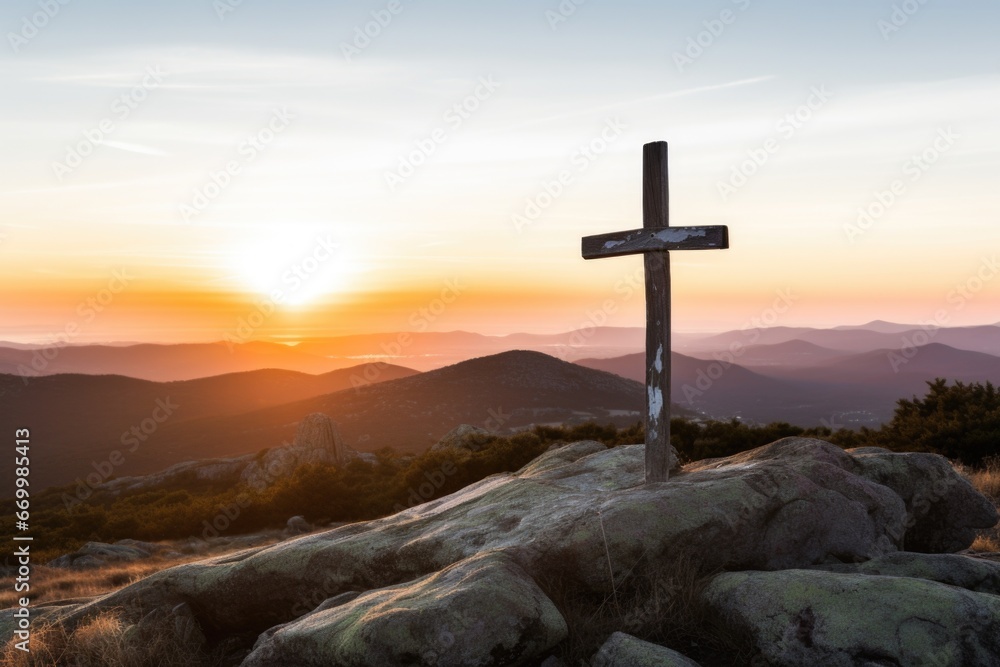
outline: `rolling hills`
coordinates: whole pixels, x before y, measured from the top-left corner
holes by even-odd
[[[258,370],[194,380],[160,383],[113,375],[90,375],[70,374],[38,377],[25,384],[19,376],[0,375],[0,423],[9,428],[30,428],[35,446],[32,455],[32,482],[43,486],[66,481],[64,471],[75,470],[74,476],[89,474],[93,462],[102,463],[112,451],[121,450],[137,461],[153,453],[148,451],[162,425],[236,414],[350,388],[367,376],[372,382],[385,381],[414,375],[417,371],[390,365],[363,365],[315,376],[284,370]],[[0,480],[8,483],[11,470],[0,471]]]
[[[628,425],[642,419],[643,385],[614,375],[577,366],[537,352],[514,351],[468,361],[420,374],[397,368],[390,374],[373,376],[373,383],[352,387],[349,379],[336,391],[253,409],[256,400],[245,394],[242,402],[216,402],[212,410],[198,407],[202,416],[186,415],[175,383],[157,384],[120,378],[54,376],[52,390],[39,382],[39,394],[21,399],[36,409],[32,430],[36,451],[35,483],[44,486],[67,483],[102,468],[116,450],[122,453],[122,463],[114,465],[113,476],[146,474],[186,460],[252,453],[290,440],[298,421],[311,412],[324,412],[338,422],[348,446],[369,452],[388,446],[407,452],[421,452],[458,424],[467,423],[499,431],[540,423],[579,423],[592,420]],[[135,447],[122,446],[130,427],[150,418],[156,407],[156,397],[170,396],[181,408],[143,435]],[[218,388],[234,379],[207,378],[198,386]],[[282,392],[265,383],[262,396],[277,401]],[[4,423],[16,418],[16,413],[5,407]],[[80,424],[95,424],[86,434]],[[45,414],[65,416],[46,421]],[[88,380],[103,390],[88,388]],[[7,384],[21,380],[7,376]],[[196,405],[193,393],[187,404]]]

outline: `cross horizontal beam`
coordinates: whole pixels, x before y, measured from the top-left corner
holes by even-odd
[[[583,259],[593,259],[659,251],[713,249],[724,249],[729,247],[728,230],[727,226],[702,226],[698,227],[648,227],[634,230],[583,237],[582,242]]]

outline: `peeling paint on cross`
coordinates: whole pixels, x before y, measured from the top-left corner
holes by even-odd
[[[667,143],[660,140],[643,146],[643,229],[584,237],[582,241],[582,253],[585,260],[634,254],[644,254],[646,302],[646,388],[647,394],[645,424],[645,470],[647,483],[666,481],[669,475],[670,461],[670,394],[671,356],[670,279],[669,250],[725,249],[729,247],[727,226],[669,227],[669,188],[667,162]]]

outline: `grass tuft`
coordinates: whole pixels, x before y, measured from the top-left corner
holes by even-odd
[[[199,667],[206,664],[203,656],[194,654],[180,645],[170,633],[152,636],[147,632],[139,636],[134,627],[125,623],[113,612],[105,612],[70,630],[58,623],[44,624],[32,630],[29,653],[16,648],[13,642],[8,643],[0,655],[0,664],[11,667],[50,667],[54,666],[91,667],[143,667],[147,665],[157,665],[161,667]]]
[[[963,466],[956,466],[957,470],[967,478],[977,490],[996,504],[1000,512],[1000,456],[994,456],[984,460],[984,467],[977,469],[970,469]],[[981,531],[972,545],[971,550],[979,552],[1000,552],[1000,523],[992,528]]]

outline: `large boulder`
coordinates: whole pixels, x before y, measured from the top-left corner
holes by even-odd
[[[958,667],[1000,665],[1000,597],[915,578],[793,570],[774,572],[729,572],[715,577],[704,592],[705,601],[719,616],[750,634],[765,664],[775,667],[799,667],[803,665],[823,665],[827,667],[854,667],[861,665]]]
[[[653,572],[686,557],[708,569],[776,570],[872,560],[897,552],[910,535],[906,500],[921,492],[921,485],[956,475],[942,458],[928,477],[925,454],[913,458],[912,481],[904,478],[910,456],[867,450],[858,456],[819,440],[791,438],[733,457],[690,465],[663,483],[644,485],[643,445],[608,448],[596,442],[577,443],[545,453],[517,473],[497,474],[452,494],[375,521],[360,522],[281,543],[164,570],[116,592],[91,601],[36,612],[70,626],[109,608],[130,617],[187,602],[201,625],[218,638],[264,632],[286,623],[258,645],[256,660],[278,661],[281,653],[322,640],[338,645],[407,631],[409,616],[368,612],[395,598],[441,585],[465,601],[460,616],[473,626],[493,605],[488,595],[459,596],[464,581],[494,590],[498,579],[509,579],[509,586],[545,606],[529,583],[557,579],[583,597],[607,600],[639,565]],[[951,512],[934,504],[962,501],[962,494],[927,495],[931,508],[916,525],[950,547],[969,546],[965,528],[992,526],[997,517],[985,511],[966,519],[960,531],[933,522]],[[874,476],[870,460],[888,458],[895,472],[891,479]],[[524,643],[524,660],[545,658],[541,642]],[[337,595],[364,593],[340,611]],[[472,562],[480,574],[466,579],[459,577]],[[521,623],[531,625],[538,616],[526,611]],[[504,614],[516,616],[518,606],[503,606]],[[817,577],[862,576],[812,572]],[[325,613],[309,617],[320,606]]]
[[[906,506],[906,520],[901,542],[907,551],[932,553],[957,552],[969,546],[975,539],[978,530],[985,526],[995,525],[997,521],[997,510],[995,505],[976,490],[964,476],[957,475],[947,460],[940,456],[928,453],[897,453],[878,448],[858,448],[849,452],[859,467],[858,471],[867,478],[889,487],[903,499]]]
[[[974,542],[978,530],[991,527],[1000,520],[995,505],[973,488],[967,479],[957,473],[946,459],[938,455],[926,453],[901,453],[873,447],[844,451],[832,446],[816,449],[814,445],[819,441],[806,438],[785,438],[769,445],[730,457],[693,463],[688,470],[704,470],[753,464],[777,458],[802,471],[812,478],[824,475],[823,469],[833,466],[865,480],[889,488],[898,499],[902,500],[905,514],[902,525],[896,525],[890,529],[891,540],[906,551],[934,553],[962,551]],[[812,451],[812,456],[803,456],[796,452],[801,449]]]
[[[388,665],[455,667],[489,665],[517,667],[565,639],[568,630],[562,616],[537,585],[510,557],[500,553],[484,553],[452,565],[440,572],[406,583],[369,592],[345,603],[308,614],[292,622],[265,632],[242,667],[281,667],[292,664],[302,667]]]

